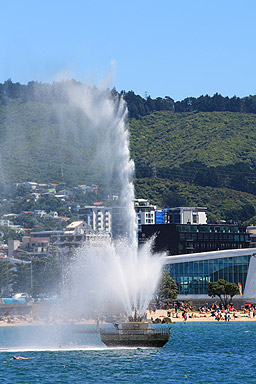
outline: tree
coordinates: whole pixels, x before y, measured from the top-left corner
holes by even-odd
[[[220,279],[216,282],[209,282],[208,285],[208,295],[212,297],[219,296],[220,300],[226,309],[227,306],[231,301],[234,295],[238,294],[239,290],[238,286],[234,283],[227,282],[227,281],[223,279]]]
[[[27,292],[32,293],[31,290],[31,264],[29,263],[21,263],[16,266],[17,270],[17,276],[15,281],[12,287],[14,292]]]
[[[10,291],[10,288],[14,286],[17,278],[16,269],[14,264],[7,261],[8,260],[3,259],[0,263],[0,289],[2,292],[5,291]]]
[[[165,302],[171,300],[171,301],[176,299],[178,294],[178,289],[177,285],[174,280],[170,277],[169,272],[165,269],[163,269],[161,278],[156,294],[156,300],[159,304],[160,301]]]
[[[165,194],[164,194],[162,202],[163,205],[168,207],[172,207],[187,206],[187,201],[185,197],[181,195],[178,191],[174,191],[170,190]]]

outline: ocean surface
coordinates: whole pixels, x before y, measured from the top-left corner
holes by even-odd
[[[64,327],[44,326],[0,327],[0,383],[16,384],[25,383],[55,384],[60,383],[136,383],[140,384],[149,383],[174,383],[178,384],[187,383],[256,383],[256,322],[244,322],[178,323],[172,325],[171,340],[162,348],[105,348],[95,330],[95,326],[68,326]],[[12,360],[13,355],[20,355],[31,358],[27,360]],[[81,333],[85,331],[90,333]]]

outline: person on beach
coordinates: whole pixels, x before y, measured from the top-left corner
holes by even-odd
[[[184,320],[185,323],[187,320],[187,314],[185,310],[184,310],[182,314],[182,316]]]

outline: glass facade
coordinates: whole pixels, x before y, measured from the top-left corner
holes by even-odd
[[[246,227],[231,225],[221,226],[223,225],[186,225],[177,225],[176,228],[179,235],[179,254],[194,253],[206,251],[218,250],[227,249],[236,249],[245,248],[249,247],[250,241],[250,235],[246,233]]]
[[[239,281],[244,289],[251,255],[246,255],[244,256],[231,257],[208,260],[204,260],[187,262],[183,262],[175,264],[166,264],[165,267],[169,272],[171,276],[178,286],[179,294],[208,294],[208,283],[222,279],[237,284]]]

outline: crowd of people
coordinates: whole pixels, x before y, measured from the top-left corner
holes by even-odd
[[[239,310],[234,307],[233,303],[228,304],[225,306],[221,303],[216,302],[212,303],[206,303],[200,306],[192,306],[190,302],[182,302],[177,301],[170,304],[162,304],[158,306],[153,306],[149,308],[149,314],[155,323],[155,321],[157,316],[163,317],[162,322],[166,322],[166,318],[181,319],[185,322],[189,319],[194,320],[202,319],[207,320],[214,320],[221,321],[219,320],[227,321],[239,319],[256,319],[256,304],[246,304]],[[164,312],[167,315],[163,315]]]

